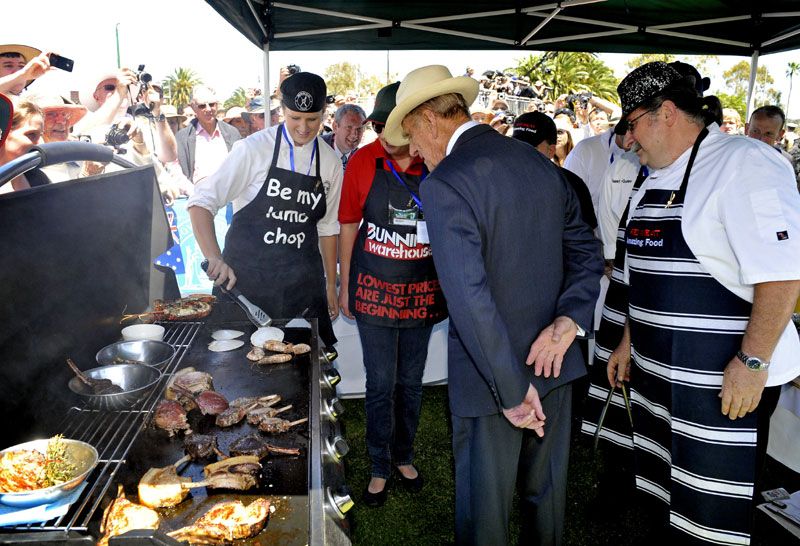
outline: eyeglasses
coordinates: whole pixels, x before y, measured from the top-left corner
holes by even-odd
[[[660,109],[661,105],[657,106],[657,107],[647,110],[641,114],[634,118],[627,121],[627,131],[633,133],[635,129],[635,125],[638,120],[644,116],[648,114],[654,113]]]
[[[374,123],[373,122],[372,127],[376,134],[381,134],[385,126],[384,124]]]
[[[116,86],[113,84],[107,84],[103,86],[103,88],[104,90],[109,92],[114,91],[116,90]]]
[[[217,108],[218,104],[218,102],[211,102],[209,103],[205,103],[197,104],[196,107],[201,110],[205,110],[207,108]]]

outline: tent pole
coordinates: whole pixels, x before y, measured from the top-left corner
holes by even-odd
[[[264,115],[265,119],[265,127],[271,127],[271,120],[270,107],[271,95],[270,72],[270,56],[269,41],[265,41],[263,48],[264,54],[264,88],[262,94],[263,94],[265,109]]]
[[[753,52],[751,59],[749,83],[747,97],[746,120],[749,123],[750,114],[753,109],[754,95],[755,84],[758,66],[759,50],[755,49]]]

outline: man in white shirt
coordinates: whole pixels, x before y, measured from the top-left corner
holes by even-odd
[[[624,151],[621,146],[622,137],[615,138],[613,129],[609,129],[602,134],[585,138],[576,144],[572,151],[568,154],[563,166],[577,175],[585,182],[592,196],[593,206],[598,209],[603,174],[608,166],[614,162]]]
[[[780,386],[800,374],[800,341],[789,318],[800,291],[800,200],[789,165],[772,150],[752,140],[705,128],[714,115],[706,108],[715,98],[698,96],[693,83],[663,62],[645,64],[627,75],[618,88],[622,103],[627,142],[651,172],[631,201],[626,234],[627,255],[624,273],[628,282],[628,315],[623,340],[608,360],[609,383],[631,380],[637,488],[651,495],[665,529],[654,529],[660,540],[741,543],[749,539],[753,500],[765,454],[770,415],[776,406]]]

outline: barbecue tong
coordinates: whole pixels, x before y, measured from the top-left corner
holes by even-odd
[[[272,320],[267,313],[247,299],[236,286],[229,290],[223,285],[219,285],[220,290],[236,302],[244,311],[246,316],[252,323],[258,327],[265,327],[271,324]],[[209,263],[207,259],[200,264],[203,271],[207,272]]]

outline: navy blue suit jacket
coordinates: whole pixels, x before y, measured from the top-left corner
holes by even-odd
[[[567,350],[559,378],[534,377],[533,368],[524,363],[533,340],[559,315],[567,315],[587,331],[591,331],[593,309],[599,293],[599,281],[603,271],[601,245],[581,218],[577,197],[554,164],[541,155],[531,153],[530,145],[501,135],[487,125],[472,127],[460,136],[451,151],[420,186],[435,264],[447,301],[451,320],[448,348],[448,376],[451,411],[459,417],[475,417],[495,414],[520,404],[532,383],[542,398],[551,390],[587,373],[584,360],[576,343]]]

